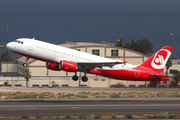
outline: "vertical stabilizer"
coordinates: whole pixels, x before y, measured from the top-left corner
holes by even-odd
[[[154,71],[155,72],[160,74],[161,72],[162,74],[162,71],[166,64],[174,48],[170,46],[165,46],[149,58],[144,62],[137,67],[140,67],[147,68]]]

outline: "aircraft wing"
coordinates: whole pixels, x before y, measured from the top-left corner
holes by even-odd
[[[78,68],[78,70],[81,70],[79,71],[84,70],[88,70],[98,68],[96,67],[101,68],[107,66],[107,67],[111,67],[117,64],[126,64],[126,62],[117,61],[113,62],[80,62],[72,61],[64,59],[59,58],[55,58],[55,62],[59,63],[59,61],[65,60],[66,61],[73,62],[71,63],[76,63]]]
[[[101,68],[106,66],[111,67],[117,64],[123,64],[123,62],[101,62],[103,63],[97,62],[99,63],[90,62],[86,63],[88,62],[78,62],[77,65],[79,70],[84,70],[95,69],[96,67]]]

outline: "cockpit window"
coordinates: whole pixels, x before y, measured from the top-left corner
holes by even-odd
[[[23,42],[18,40],[13,41],[21,44],[23,44]]]

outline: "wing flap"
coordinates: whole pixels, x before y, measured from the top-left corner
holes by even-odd
[[[98,63],[92,62],[87,62],[89,63],[85,62],[78,62],[77,65],[78,65],[78,69],[82,70],[86,70],[95,69],[96,67],[101,68],[105,66],[111,67],[117,64],[123,64],[123,62],[96,62]]]

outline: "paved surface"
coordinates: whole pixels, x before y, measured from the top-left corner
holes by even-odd
[[[132,99],[43,99],[39,100],[35,99],[27,99],[15,100],[17,99],[11,100],[0,100],[0,114],[3,116],[36,116],[49,116],[70,115],[89,115],[93,114],[98,115],[106,113],[111,114],[167,114],[165,113],[174,114],[179,114],[180,112],[180,99],[176,98],[166,99],[167,98],[159,99],[136,99],[130,98]]]
[[[37,99],[24,99],[16,100],[18,99],[10,100],[0,100],[0,115],[5,116],[35,116],[33,115],[40,116],[48,116],[71,115],[89,115],[93,114],[97,115],[106,113],[117,114],[160,114],[158,113],[167,114],[165,113],[172,114],[180,114],[180,98],[147,98],[141,99],[143,98],[136,98],[110,99],[106,99],[100,98],[102,99]],[[179,92],[180,88],[31,88],[19,87],[14,88],[2,87],[0,89],[1,92],[18,92],[16,91],[25,92],[37,92],[37,93],[41,92],[64,93],[69,93],[90,92],[105,92],[109,93],[114,92]]]
[[[25,92],[37,92],[37,93],[41,92],[45,92],[60,93],[71,93],[88,92],[105,92],[109,93],[116,92],[180,92],[180,88],[71,88],[67,87],[61,88],[34,88],[18,87],[13,88],[7,87],[1,87],[0,90],[0,92],[18,92],[16,91]]]

